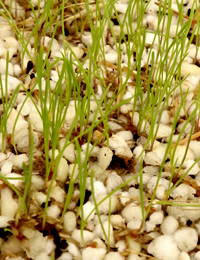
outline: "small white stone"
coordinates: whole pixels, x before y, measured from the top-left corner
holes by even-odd
[[[70,127],[72,124],[76,115],[75,105],[73,104],[69,104],[68,109],[67,107],[67,112],[65,118],[65,124],[66,128],[70,128]]]
[[[190,148],[188,148],[188,150],[185,149],[187,149],[187,147],[186,145],[178,145],[175,151],[174,157],[174,161],[175,163],[177,159],[177,166],[179,166],[183,159],[183,157],[186,162],[187,159],[188,160],[195,160],[195,158],[194,154]],[[185,152],[186,154],[186,150],[188,152],[187,153],[186,156],[185,156]],[[184,158],[184,155],[185,157],[186,158]]]
[[[200,251],[196,252],[193,259],[196,260],[200,260]],[[190,258],[188,259],[190,260]],[[182,259],[181,258],[181,260],[182,260]]]
[[[5,74],[6,73],[6,69],[7,65],[6,66],[7,61],[6,60],[1,58],[0,61],[0,72],[1,74]],[[8,63],[8,75],[13,75],[13,64],[9,62]]]
[[[161,230],[164,235],[171,235],[176,231],[179,226],[179,224],[177,220],[172,216],[169,216],[165,217],[165,218],[161,224]]]
[[[73,179],[74,180],[78,177],[79,173],[79,169],[77,163],[76,165],[74,164],[70,164],[69,167],[69,175],[70,179]]]
[[[94,211],[91,213],[91,212],[94,208],[94,204],[91,202],[90,201],[86,202],[83,206],[83,214],[84,216],[83,217],[85,221],[86,219],[87,218],[90,213],[92,214],[90,215],[87,221],[89,221],[93,219],[95,214],[95,211]]]
[[[68,252],[73,256],[81,259],[81,255],[80,251],[76,245],[72,243],[68,243]]]
[[[1,168],[1,174],[5,176],[6,175],[10,173],[11,173],[13,165],[13,161],[9,160],[7,160],[7,162],[6,160]]]
[[[74,212],[70,211],[69,211],[65,213],[63,220],[63,226],[66,232],[72,232],[76,227],[76,216]]]
[[[110,173],[106,181],[106,187],[107,193],[109,193],[113,190],[120,186],[123,182],[122,178],[115,172],[111,172],[113,173]]]
[[[122,252],[126,249],[126,245],[125,240],[119,240],[119,241],[115,243],[115,246],[118,250],[118,252]]]
[[[133,154],[129,147],[119,147],[115,149],[115,153],[116,155],[117,156],[121,158],[131,159],[133,156]]]
[[[195,160],[197,160],[200,156],[200,149],[199,148],[200,142],[195,140],[191,140],[189,144],[189,147],[193,153],[195,157],[194,161]]]
[[[125,138],[120,137],[122,136],[116,135],[112,135],[109,139],[109,145],[111,149],[115,149],[119,147],[128,147],[124,139]]]
[[[125,219],[121,217],[123,216],[119,215],[116,215],[112,214],[111,217],[111,223],[113,227],[123,227],[125,224]]]
[[[132,135],[131,131],[121,131],[115,134],[118,135],[122,137],[125,141],[132,140],[133,140],[133,133]]]
[[[182,62],[181,65],[181,77],[184,77],[188,75],[188,74],[191,75],[196,75],[194,76],[200,75],[200,68],[197,66],[193,64],[185,63],[187,62]]]
[[[114,64],[117,64],[118,56],[116,51],[112,50],[109,51],[109,52],[105,54],[105,59],[110,62]]]
[[[60,257],[57,258],[57,260],[73,260],[72,257],[72,255],[71,254],[67,252],[63,252]]]
[[[150,221],[154,222],[157,226],[158,225],[162,223],[164,218],[163,211],[161,210],[159,211],[157,211],[151,214],[150,219]]]
[[[53,187],[51,188],[50,197],[53,197],[55,200],[56,201],[60,203],[63,203],[65,198],[65,191],[60,187],[58,186]]]
[[[33,127],[33,129],[39,132],[43,132],[43,122],[40,115],[39,115],[38,111],[32,110],[31,110],[29,114],[29,118]]]
[[[94,193],[95,197],[100,194],[106,194],[107,190],[106,192],[106,187],[104,185],[102,181],[94,181],[93,186],[94,184]],[[90,184],[91,180],[89,176],[87,179],[86,185],[87,189],[91,191],[91,182]]]
[[[9,226],[8,221],[10,221],[15,220],[13,218],[6,216],[0,216],[0,228],[7,228],[5,227]]]
[[[112,160],[113,154],[113,152],[111,151],[112,150],[106,147],[102,147],[99,152],[98,157],[98,162],[102,169],[106,170],[107,168],[110,164]]]
[[[190,255],[189,257],[188,253],[184,252],[181,252],[179,258],[179,260],[191,260]],[[197,259],[196,258],[196,260],[197,260]]]
[[[176,241],[177,245],[179,249],[180,250],[184,252],[188,252],[194,249],[197,245],[198,240],[198,236],[196,230],[194,228],[186,227],[182,227],[174,233],[174,237]]]
[[[116,195],[111,195],[111,196],[104,200],[98,207],[99,213],[102,214],[108,214],[110,212],[112,213],[116,211],[118,200],[118,199]],[[107,195],[108,194],[101,194],[97,196],[96,195],[96,200],[97,204],[104,199]]]
[[[170,195],[172,198],[181,197],[181,198],[185,196],[187,197],[185,198],[187,201],[188,193],[188,185],[181,183],[183,184],[181,184],[174,189],[170,194]]]
[[[156,226],[156,224],[154,222],[150,221],[146,221],[145,224],[145,228],[146,232],[148,232],[149,234],[149,232],[154,230]]]
[[[63,183],[65,182],[68,176],[68,172],[69,168],[67,161],[63,158],[61,158],[59,162],[58,169],[57,167],[56,180],[57,180]]]
[[[122,205],[125,206],[125,205],[130,199],[129,193],[125,191],[126,192],[122,192],[120,197],[119,198]]]
[[[69,162],[74,163],[75,161],[75,147],[74,143],[69,144],[65,149],[64,148],[63,157],[65,157]],[[67,139],[63,138],[59,141],[60,147],[62,150],[65,144],[66,140]]]
[[[23,176],[19,174],[15,173],[12,172],[12,173],[7,174],[6,177],[8,182],[16,187],[18,187],[23,181]]]
[[[156,192],[156,198],[159,199],[164,199],[165,197],[165,193],[168,189],[169,185],[169,180],[162,178],[160,178],[158,184]],[[157,176],[153,176],[152,179],[151,177],[147,184],[147,188],[148,188],[150,193],[153,193],[154,191],[154,189],[156,185],[158,177]],[[172,183],[171,182],[170,187],[172,187]]]
[[[130,230],[136,229],[140,229],[142,222],[142,220],[134,219],[130,221],[129,221],[127,225],[127,228]],[[142,230],[143,232],[143,229]]]
[[[189,160],[191,159],[187,160],[186,160],[183,165],[184,167],[184,169],[183,169],[185,173],[189,170],[188,174],[186,175],[195,175],[199,173],[200,171],[200,169],[197,163],[196,164],[194,160]]]
[[[47,216],[52,217],[56,219],[58,219],[61,212],[60,208],[56,205],[52,205],[48,207],[47,210]]]
[[[13,70],[14,76],[18,77],[21,73],[22,71],[19,65],[17,64],[16,64],[13,66]]]
[[[180,251],[179,250],[177,247],[177,245],[175,239],[174,240],[173,236],[165,235],[158,236],[160,237],[154,239],[148,246],[147,251],[155,257],[159,259],[166,260],[179,260]]]
[[[81,244],[82,244],[82,234],[83,236],[84,241],[86,244],[90,244],[93,241],[96,236],[94,232],[93,233],[89,231],[85,230],[84,229],[82,233],[81,230],[75,229],[74,230],[71,235],[71,237]]]
[[[47,195],[42,192],[35,192],[35,198],[37,202],[41,207],[42,203],[45,203],[46,201]]]
[[[84,32],[82,35],[81,40],[87,47],[87,44],[90,48],[92,45],[92,36],[90,32]]]
[[[171,135],[172,128],[170,126],[160,123],[158,126],[157,122],[154,126],[154,134],[156,133],[156,139],[161,139],[159,138],[167,137]],[[150,128],[147,128],[147,134],[149,134]],[[157,129],[157,127],[158,128],[158,132]],[[155,132],[157,131],[157,133]]]
[[[100,260],[105,259],[104,257],[106,253],[106,249],[102,248],[98,248],[86,247],[88,248],[84,248],[82,252],[82,258],[80,259],[85,260]]]
[[[41,190],[42,189],[44,185],[44,181],[40,176],[36,175],[33,174],[31,180],[32,185],[31,188],[37,190]]]
[[[101,224],[97,224],[94,229],[93,232],[95,234],[99,237],[103,239],[107,245],[109,241],[110,246],[113,247],[114,245],[114,241],[113,228],[111,224],[107,221],[105,221],[104,223],[103,221],[103,226],[106,236],[106,238],[102,229],[102,228]],[[108,236],[109,234],[109,238]]]
[[[29,161],[29,160],[26,154],[19,154],[21,155],[16,155],[12,157],[13,166],[18,168],[22,170],[23,168],[23,163],[25,163]]]
[[[18,204],[13,198],[13,193],[9,188],[5,188],[1,190],[1,215],[6,217],[13,218],[15,218],[14,217],[16,213],[18,208]]]
[[[142,247],[140,246],[142,245],[134,240],[136,239],[131,236],[126,236],[126,242],[128,246],[128,248],[129,248],[134,251],[139,252],[141,252]]]
[[[194,207],[184,207],[184,210],[183,207],[173,206],[168,206],[166,211],[167,211],[168,214],[173,216],[174,218],[179,219],[184,219],[185,221],[190,220],[193,222],[199,219],[200,217],[200,211],[199,207],[195,207],[195,209],[194,211]],[[200,204],[192,203],[198,205]]]
[[[110,252],[107,254],[106,255],[104,258],[104,260],[124,260],[125,259],[123,255],[122,257],[119,252]]]
[[[127,223],[132,220],[135,219],[142,220],[142,211],[140,206],[138,206],[134,203],[131,203],[127,205],[122,211],[122,217],[125,218],[126,222]]]
[[[153,166],[160,165],[161,165],[162,161],[163,160],[159,157],[158,157],[157,153],[153,151],[154,152],[148,152],[144,158],[145,163]]]
[[[166,151],[167,147],[167,144],[159,143],[158,143],[155,148],[153,146],[153,152],[155,152],[158,157],[163,161]]]
[[[143,258],[136,254],[132,253],[130,253],[127,259],[128,260],[143,260]]]

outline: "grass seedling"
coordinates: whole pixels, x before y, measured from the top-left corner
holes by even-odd
[[[26,69],[25,58],[32,59],[36,73],[35,83],[30,90],[23,88],[27,96],[18,112],[12,131],[12,141],[16,154],[18,153],[14,137],[17,122],[25,102],[30,98],[42,121],[43,131],[45,166],[45,183],[44,187],[47,196],[43,214],[42,225],[44,229],[47,219],[48,203],[59,165],[65,149],[71,143],[75,144],[76,150],[76,156],[73,173],[67,181],[69,186],[68,191],[61,214],[60,223],[63,224],[63,219],[72,198],[75,185],[79,184],[80,198],[80,204],[77,215],[81,220],[80,227],[84,245],[83,231],[88,219],[94,211],[97,215],[108,246],[110,242],[110,226],[107,231],[103,226],[99,209],[99,205],[109,199],[108,221],[110,225],[112,195],[135,178],[139,179],[140,202],[144,222],[148,216],[152,205],[155,201],[157,190],[166,159],[170,159],[171,176],[165,200],[159,200],[156,204],[169,205],[188,206],[188,204],[174,203],[167,200],[171,193],[182,181],[199,159],[172,185],[175,175],[181,171],[185,157],[177,168],[176,149],[188,123],[192,125],[185,155],[186,156],[190,140],[195,128],[196,121],[199,116],[200,102],[200,94],[198,89],[197,98],[194,102],[195,108],[188,116],[185,106],[188,93],[184,94],[181,89],[181,84],[186,78],[181,78],[181,65],[196,34],[198,35],[198,26],[187,41],[187,37],[195,15],[194,10],[198,1],[194,2],[189,19],[185,22],[183,12],[183,3],[178,4],[180,14],[177,19],[181,29],[177,29],[175,38],[170,37],[170,29],[174,12],[171,8],[172,1],[165,1],[159,5],[157,30],[153,32],[146,29],[144,24],[144,16],[148,3],[139,0],[135,1],[131,0],[123,18],[118,13],[115,6],[116,1],[96,1],[96,6],[91,6],[91,2],[79,3],[70,6],[63,1],[59,6],[52,0],[46,2],[43,11],[39,1],[37,12],[29,0],[29,5],[34,15],[32,33],[26,34],[27,24],[25,20],[16,24],[10,12],[0,0],[3,9],[0,13],[11,26],[22,46],[22,69]],[[112,115],[119,116],[121,107],[132,101],[132,118],[137,111],[139,115],[137,129],[138,135],[145,135],[147,139],[141,154],[136,160],[140,165],[139,171],[129,180],[125,182],[109,194],[101,201],[97,203],[94,188],[95,175],[93,169],[88,169],[88,163],[92,150],[101,138],[104,137],[103,145],[109,146],[109,127],[108,122]],[[142,156],[146,150],[153,150],[162,117],[163,112],[173,105],[173,101],[179,88],[181,92],[181,99],[175,113],[173,123],[170,123],[171,133],[168,139],[163,161],[160,165],[157,182],[147,208],[144,196],[143,173],[143,160]],[[9,178],[0,175],[1,180],[17,194],[21,203],[16,216],[16,226],[20,220],[20,216],[23,210],[28,217],[31,200],[31,179],[34,163],[34,142],[32,126],[29,124],[30,149],[29,154],[29,165],[23,166],[24,193],[22,194],[9,182]],[[5,85],[0,74],[1,97],[4,113],[0,126],[0,131],[2,138],[2,147],[0,151],[4,152],[4,142],[6,138],[6,124],[10,114],[15,105],[20,86],[14,90],[11,97],[9,97],[8,84],[8,71],[9,57],[7,53],[5,77]],[[93,44],[87,46],[87,51],[81,61],[78,59],[72,45],[65,38],[65,22],[74,21],[76,36],[83,34],[85,26],[89,24]],[[84,220],[84,203],[86,188],[86,180],[90,176],[92,196],[94,208]],[[63,41],[63,50],[61,55],[53,60],[49,59],[51,48],[59,30],[61,29]],[[108,44],[112,37],[112,45],[118,56],[116,65],[111,66],[106,59],[105,40]],[[179,116],[183,107],[185,111],[186,121],[180,133],[176,144],[172,147],[173,136],[179,120]],[[134,95],[124,101],[123,97],[129,80],[134,74]],[[115,81],[117,88],[113,90],[113,84],[106,81],[106,73],[111,67],[116,76]],[[100,127],[104,130],[98,140],[91,147],[93,130]],[[54,67],[58,73],[58,81],[53,87],[51,79],[51,71]],[[151,60],[151,65],[144,68],[142,57],[146,49],[149,54],[147,64]],[[93,86],[97,83],[102,87],[103,93],[99,98],[96,94]],[[155,34],[153,42],[148,46],[145,41],[147,33]],[[125,49],[127,56],[127,67],[122,67],[121,62]],[[51,38],[48,48],[43,46],[46,34]],[[65,10],[73,7],[73,15],[68,18]],[[64,136],[65,141],[64,147],[60,148],[59,139]],[[114,22],[118,22],[120,30],[119,34],[116,33]],[[34,98],[33,93],[37,90],[39,94],[39,102]],[[106,39],[105,30],[107,25],[110,39]],[[65,121],[70,112],[72,116],[71,121]],[[87,150],[83,153],[82,146],[85,142]],[[78,166],[79,175],[75,176],[75,170]],[[88,62],[88,70],[83,66]],[[110,91],[111,98],[106,97]],[[84,21],[81,27],[79,21]],[[85,86],[83,94],[81,87]],[[133,28],[132,22],[137,28]],[[66,133],[63,136],[62,130]],[[196,208],[196,205],[189,205]],[[55,19],[59,15],[59,20]],[[52,254],[52,259],[56,258]],[[52,157],[49,153],[50,148]]]

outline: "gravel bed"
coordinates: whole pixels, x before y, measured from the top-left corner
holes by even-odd
[[[0,70],[1,82],[0,102],[1,124],[6,124],[6,135],[3,141],[3,131],[0,134],[0,259],[67,260],[138,260],[152,259],[175,260],[200,260],[199,238],[200,232],[200,187],[200,170],[199,111],[193,116],[194,111],[199,104],[200,54],[198,47],[198,34],[195,29],[198,25],[198,13],[191,21],[191,27],[184,45],[188,44],[194,32],[195,36],[185,53],[183,61],[176,57],[180,72],[179,79],[176,72],[169,88],[174,89],[169,96],[165,95],[150,109],[159,116],[153,122],[150,115],[141,121],[141,108],[148,100],[148,81],[160,85],[160,78],[156,78],[156,71],[162,70],[162,86],[168,74],[167,68],[156,68],[149,79],[154,56],[159,60],[163,58],[159,48],[162,43],[158,36],[154,37],[156,31],[165,34],[167,30],[167,18],[159,21],[158,12],[164,6],[153,0],[148,4],[143,17],[143,23],[147,33],[140,38],[145,41],[145,46],[141,59],[141,68],[135,68],[126,82],[126,75],[135,63],[136,56],[128,57],[127,45],[121,41],[121,68],[122,76],[119,81],[118,53],[114,38],[119,39],[121,28],[114,13],[112,19],[112,32],[106,23],[103,31],[104,39],[105,60],[101,59],[102,53],[98,57],[98,67],[110,88],[107,93],[98,79],[92,78],[91,87],[94,93],[89,100],[90,113],[85,130],[86,130],[107,112],[104,98],[97,116],[98,105],[104,94],[108,107],[109,102],[117,105],[117,100],[111,101],[122,80],[127,83],[121,101],[130,100],[111,112],[107,118],[107,130],[102,122],[93,128],[91,138],[86,134],[78,139],[81,150],[77,150],[76,142],[68,143],[84,130],[78,128],[71,133],[71,138],[66,146],[66,137],[76,117],[76,93],[72,92],[63,124],[59,129],[58,144],[55,148],[49,139],[48,162],[55,161],[46,180],[46,169],[45,126],[40,114],[44,104],[41,100],[49,84],[52,94],[51,98],[60,101],[59,96],[54,96],[64,62],[58,62],[58,67],[52,65],[58,57],[75,55],[72,74],[79,79],[78,63],[82,62],[86,72],[90,73],[90,59],[84,60],[94,40],[91,33],[89,22],[85,23],[84,31],[77,36],[74,22],[75,18],[79,21],[80,15],[66,20],[65,24],[66,34],[65,40],[71,45],[65,53],[60,26],[52,42],[49,30],[41,39],[40,47],[44,47],[44,60],[49,60],[49,82],[46,75],[42,76],[41,86],[37,83],[39,62],[34,65],[27,53],[22,53],[23,47],[15,35],[14,30],[4,17],[0,15]],[[190,20],[190,14],[194,1],[186,0],[169,1],[174,11],[171,22],[169,44],[180,40],[178,34],[182,28],[178,23],[181,2],[183,9],[183,25]],[[16,16],[15,7],[18,11],[16,24],[20,30],[24,16],[26,24],[24,36],[27,40],[35,22],[29,2],[4,0],[5,7],[11,6],[12,17]],[[128,6],[135,1],[121,0],[115,3],[115,7],[122,22]],[[139,96],[134,112],[132,110],[137,90],[137,71],[141,70],[140,80],[143,85],[143,94]],[[80,97],[80,103],[85,101],[87,83],[82,78]],[[137,10],[133,9],[132,28],[137,28]],[[27,46],[30,54],[34,56],[34,36]],[[5,114],[5,99],[10,108],[9,113]],[[149,135],[155,136],[154,141],[147,144]],[[33,8],[37,9],[38,1],[31,0]],[[87,172],[85,179],[80,173],[84,168]],[[171,49],[168,54],[168,60],[173,59]],[[127,26],[123,26],[124,34],[128,35]],[[50,108],[51,102],[46,99],[46,106]],[[65,78],[59,83],[65,88]],[[99,8],[103,14],[104,9],[101,2]],[[83,6],[81,15],[87,17]],[[62,3],[55,0],[55,8]],[[20,209],[22,202],[26,205],[27,213],[24,207]],[[16,99],[14,94],[20,84]],[[44,1],[40,2],[40,8],[44,7]],[[81,188],[85,181],[84,194]],[[96,10],[94,4],[89,11]],[[69,7],[69,17],[73,14]],[[29,195],[26,187],[31,187]],[[24,179],[31,185],[26,186]],[[55,113],[63,113],[58,109]],[[103,134],[107,134],[108,142]],[[31,176],[29,170],[32,163]],[[46,209],[45,226],[44,213]],[[54,117],[50,113],[47,117]]]

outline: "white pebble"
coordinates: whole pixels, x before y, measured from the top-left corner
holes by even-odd
[[[175,163],[177,159],[177,165],[178,167],[183,159],[186,161],[189,160],[195,160],[195,158],[194,154],[190,148],[188,148],[188,150],[185,149],[187,149],[187,147],[186,145],[178,145],[175,151],[174,157],[174,161]],[[185,156],[185,152],[186,154],[186,150],[188,152],[187,153],[186,156]],[[186,158],[184,158],[184,155],[185,157]]]
[[[106,170],[107,168],[110,164],[113,156],[113,152],[111,151],[112,150],[106,147],[102,147],[99,152],[98,157],[98,162],[102,169]]]
[[[173,236],[165,235],[158,236],[160,237],[154,239],[148,246],[147,251],[155,257],[159,259],[166,260],[179,260],[180,251],[179,250],[177,247],[177,245],[175,239],[174,240]]]
[[[13,218],[6,216],[0,216],[0,228],[7,228],[5,227],[9,226],[8,221],[10,221],[15,220]]]
[[[84,229],[82,233],[81,230],[75,229],[74,230],[71,235],[71,237],[81,244],[82,244],[82,234],[83,236],[84,241],[86,244],[90,244],[93,241],[96,236],[94,233],[93,231],[93,233],[89,231],[85,230]]]
[[[186,160],[183,165],[184,167],[184,172],[186,173],[188,171],[187,175],[195,175],[199,173],[200,171],[200,169],[197,163],[196,164],[194,160],[189,160],[191,159],[187,160]]]
[[[39,111],[33,110],[31,110],[29,114],[29,118],[32,125],[33,129],[39,132],[43,132],[43,122],[38,112]]]
[[[73,256],[81,259],[81,255],[80,251],[76,245],[70,242],[68,244],[68,252]]]
[[[127,228],[130,230],[136,229],[140,229],[142,222],[142,220],[134,219],[130,221],[129,221],[127,225]]]
[[[63,203],[65,198],[65,192],[61,187],[57,186],[53,187],[52,186],[50,193],[50,197],[54,198],[55,200],[56,201],[60,203]]]
[[[62,158],[61,158],[59,162],[58,169],[57,167],[56,180],[57,180],[63,183],[65,182],[68,176],[68,171],[69,167],[67,162],[66,159]]]
[[[125,219],[121,217],[123,216],[117,214],[115,214],[111,215],[111,218],[110,218],[112,226],[115,227],[123,227],[125,224]]]
[[[106,253],[106,249],[102,248],[98,248],[86,247],[88,248],[84,248],[82,252],[82,258],[80,259],[85,260],[100,260],[105,259],[104,257]]]
[[[118,200],[117,196],[115,195],[111,195],[111,196],[104,200],[98,207],[99,213],[102,214],[108,214],[110,212],[112,213],[116,211]],[[96,197],[96,202],[99,203],[108,195],[106,194],[101,194]]]
[[[107,254],[106,255],[104,258],[104,260],[124,260],[125,259],[124,256],[120,255],[120,253],[118,252],[110,252]]]
[[[188,75],[188,74],[197,76],[198,75],[200,74],[200,68],[197,66],[193,64],[190,64],[186,62],[182,62],[181,65],[181,77],[184,77]]]
[[[104,232],[103,232],[101,224],[97,224],[94,229],[93,232],[95,234],[99,237],[103,239],[103,241],[104,239],[106,244],[108,244],[109,243],[112,248],[114,245],[114,241],[113,228],[111,224],[107,221],[105,221],[104,223],[103,221],[103,226]],[[105,238],[104,231],[106,235],[106,236]]]
[[[19,174],[15,173],[12,172],[12,173],[7,174],[6,177],[8,182],[16,187],[18,187],[23,181],[23,176]]]
[[[17,64],[16,63],[13,67],[13,72],[16,77],[18,77],[21,73],[22,71],[19,65]]]
[[[187,201],[188,193],[188,188],[189,186],[185,184],[181,183],[183,184],[181,184],[174,189],[170,194],[171,197],[174,198],[179,197],[183,198],[185,196],[187,197],[185,198]]]
[[[200,218],[200,211],[199,207],[195,207],[195,210],[194,207],[189,207],[189,206],[182,208],[184,207],[174,206],[168,206],[166,211],[167,211],[168,214],[171,215],[177,219],[185,219],[185,221],[190,220],[194,222]],[[198,205],[200,204],[192,203]]]
[[[44,185],[44,181],[40,176],[32,174],[31,182],[32,184],[31,188],[34,190],[34,189],[36,190],[40,190],[42,189]]]
[[[47,216],[52,217],[56,219],[58,219],[61,212],[60,208],[56,205],[52,205],[48,207],[47,210]]]
[[[13,193],[9,188],[5,188],[1,190],[1,215],[6,217],[13,218],[14,218],[15,215],[17,211],[19,205],[18,204],[13,198]]]
[[[63,226],[66,232],[71,232],[75,229],[76,225],[76,216],[74,212],[70,211],[69,211],[65,213],[63,220]]]
[[[133,140],[133,133],[132,135],[131,131],[121,131],[115,134],[118,135],[122,137],[125,141],[132,140]]]
[[[179,258],[179,260],[191,260],[190,255],[189,257],[188,253],[184,252],[181,252]],[[197,259],[196,258],[196,260],[197,260]]]
[[[121,158],[131,159],[133,156],[133,154],[129,147],[119,147],[115,149],[115,152],[116,156],[120,157]]]
[[[196,160],[200,157],[200,149],[199,148],[200,142],[195,140],[191,140],[189,144],[189,147],[193,153],[195,157],[195,161]]]
[[[120,186],[123,182],[122,178],[115,172],[111,172],[113,173],[110,173],[106,181],[106,187],[107,193],[109,193],[113,190]]]
[[[6,72],[6,66],[7,68],[6,62],[7,64],[6,60],[1,58],[0,61],[0,74],[5,74]],[[13,75],[13,64],[9,62],[8,63],[8,75]]]
[[[131,203],[127,205],[122,211],[122,217],[125,218],[126,222],[127,223],[132,220],[135,219],[142,220],[142,214],[141,207],[136,205],[135,203]]]
[[[10,173],[11,173],[13,165],[13,161],[9,160],[7,160],[7,162],[6,160],[1,168],[1,174],[5,176],[6,175]]]
[[[172,235],[177,229],[179,225],[178,221],[172,216],[169,216],[165,217],[165,218],[161,224],[161,230],[164,235]]]
[[[63,157],[65,157],[69,162],[74,163],[75,161],[75,147],[74,143],[69,144],[64,150],[63,155]],[[66,141],[65,138],[62,138],[59,142],[61,150],[62,149],[63,149],[64,146]]]
[[[94,208],[94,204],[91,202],[90,201],[86,202],[83,206],[83,218],[85,221],[88,216],[88,220],[86,221],[89,221],[93,219],[95,214],[95,209],[92,213],[91,212]],[[90,216],[89,217],[90,212],[91,214]]]
[[[57,260],[73,260],[72,257],[72,255],[71,254],[67,252],[63,252],[60,257],[57,258]]]
[[[157,211],[151,214],[150,219],[150,221],[154,222],[157,226],[158,225],[162,223],[164,218],[163,211],[159,210],[161,211]]]
[[[178,247],[181,251],[188,252],[194,249],[197,245],[198,240],[198,236],[196,230],[194,228],[186,227],[182,227],[182,228],[178,230],[174,233],[174,237],[177,243]]]
[[[125,240],[119,240],[119,241],[115,243],[115,246],[118,250],[118,252],[122,252],[126,249],[126,245]]]
[[[200,260],[200,251],[196,252],[193,259],[196,260]]]

